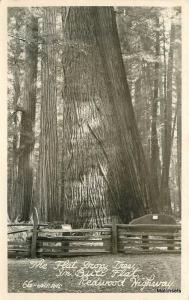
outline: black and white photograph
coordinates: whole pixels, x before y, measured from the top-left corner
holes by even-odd
[[[140,5],[140,1],[133,1],[132,5],[78,6],[58,6],[48,5],[18,5],[16,0],[14,6],[7,6],[7,104],[7,201],[6,223],[7,249],[7,293],[130,293],[176,294],[181,295],[182,214],[183,210],[182,183],[182,116],[183,112],[182,97],[182,60],[183,30],[182,26],[183,10],[182,5],[158,5]]]

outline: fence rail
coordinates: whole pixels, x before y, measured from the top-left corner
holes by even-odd
[[[24,231],[26,235],[25,240],[13,239],[8,242],[8,253],[9,257],[41,257],[45,256],[58,257],[83,255],[94,255],[116,253],[134,254],[145,253],[181,253],[181,225],[140,225],[116,224],[113,220],[113,224],[106,224],[103,228],[91,229],[74,229],[68,230],[52,228],[52,224],[40,224],[34,213],[34,224],[8,224],[8,228],[13,227],[21,226],[26,228],[16,229],[8,233],[10,238],[14,235],[21,235]]]

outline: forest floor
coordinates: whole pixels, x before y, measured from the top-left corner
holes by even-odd
[[[180,277],[181,279],[181,256],[176,254],[143,255],[129,255],[120,254],[116,255],[102,255],[96,256],[47,259],[8,259],[8,292],[15,293],[23,292],[30,293],[40,292],[57,293],[90,293],[101,292],[108,293],[115,292],[113,293],[160,292],[164,292],[156,289],[166,289],[167,292],[179,292],[181,288]]]

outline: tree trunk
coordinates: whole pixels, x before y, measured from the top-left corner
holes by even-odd
[[[178,196],[178,201],[179,215],[181,218],[181,162],[182,156],[181,158],[182,149],[181,144],[182,146],[182,127],[181,114],[182,106],[181,102],[182,96],[181,90],[182,86],[181,81],[181,40],[180,43],[177,43],[176,53],[175,57],[176,65],[176,82],[177,102],[177,168]],[[177,34],[176,38],[180,39],[181,37],[181,26],[179,25],[175,28],[177,28]]]
[[[161,102],[161,108],[160,106],[161,112],[161,149],[162,163],[163,165],[164,157],[164,153],[165,153],[164,149],[164,145],[165,131],[164,133],[165,127],[165,108],[167,101],[167,61],[166,48],[166,44],[165,27],[165,22],[163,17],[163,67],[164,65],[163,72],[163,98]]]
[[[19,60],[21,52],[21,49],[20,40],[16,39],[15,44],[14,62],[13,69],[13,87],[14,91],[13,102],[13,128],[14,128],[12,144],[12,152],[10,155],[10,150],[8,153],[8,158],[12,153],[12,156],[13,157],[7,160],[12,160],[11,167],[12,168],[8,168],[8,178],[10,178],[8,188],[8,213],[10,220],[14,221],[18,215],[19,211],[18,210],[16,198],[16,189],[17,171],[18,161],[17,157],[18,137],[18,124],[17,107],[20,96],[20,73]],[[20,29],[20,22],[16,16],[15,21],[15,27],[16,33],[18,33]]]
[[[67,175],[69,179],[66,194],[67,202],[66,206],[70,208],[77,207],[77,214],[78,220],[80,210],[86,211],[87,216],[97,214],[98,208],[104,209],[107,216],[108,207],[107,203],[110,203],[111,215],[118,215],[124,223],[130,221],[131,215],[138,216],[152,210],[156,212],[157,206],[152,195],[149,175],[137,128],[124,68],[113,8],[77,7],[69,7],[65,29],[66,45],[64,51],[63,59],[66,80],[64,92],[64,96],[67,109],[67,118],[65,126],[68,126],[66,140],[69,146],[67,150]],[[94,191],[92,187],[98,179],[100,185]],[[80,195],[77,198],[76,186]],[[75,202],[79,197],[80,201]]]
[[[158,107],[159,87],[159,59],[160,51],[159,30],[159,19],[157,16],[156,21],[156,33],[155,50],[156,60],[155,64],[154,81],[153,100],[152,98],[151,111],[152,118],[151,129],[151,162],[150,166],[151,174],[152,179],[156,194],[157,200],[159,199],[159,168],[160,170],[159,151],[158,138],[157,129],[157,111]]]
[[[37,67],[38,47],[37,41],[38,37],[38,20],[31,14],[29,18],[28,22],[26,26],[26,34],[27,42],[25,48],[25,75],[24,84],[23,107],[16,110],[21,111],[20,138],[20,143],[18,151],[17,149],[18,161],[18,175],[16,183],[17,186],[15,195],[17,200],[18,206],[18,217],[20,221],[28,221],[30,215],[30,211],[32,199],[33,179],[32,162],[32,153],[34,146],[34,132],[33,130],[35,122],[36,94]]]
[[[160,200],[161,204],[161,208],[163,212],[171,213],[171,203],[169,185],[169,174],[171,155],[171,148],[172,142],[171,138],[172,130],[172,87],[173,65],[174,45],[175,35],[175,25],[171,23],[170,42],[169,57],[168,61],[167,80],[167,93],[165,106],[164,121],[164,138],[163,155],[162,174],[161,179]]]
[[[153,88],[153,82],[151,74],[152,71],[149,63],[146,63],[145,68],[145,78],[144,85],[146,97],[145,110],[144,122],[145,122],[146,141],[145,143],[146,145],[144,149],[146,158],[149,168],[150,170],[151,154],[150,156],[151,150],[151,139],[150,135],[151,123],[151,100],[153,96],[153,91],[152,86]]]
[[[56,84],[56,51],[55,47],[56,29],[56,9],[43,8],[43,22],[42,37],[43,39],[41,65],[41,80],[42,84],[41,93],[41,125],[40,143],[39,166],[39,192],[40,214],[41,221],[55,221],[59,216],[58,194],[57,185],[57,107]]]

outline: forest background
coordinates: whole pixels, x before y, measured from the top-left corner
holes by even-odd
[[[11,221],[29,221],[34,205],[38,210],[40,219],[44,221],[62,221],[76,227],[95,227],[111,221],[112,217],[116,217],[119,221],[127,223],[132,219],[149,212],[174,214],[179,219],[181,214],[181,11],[180,7],[168,8],[160,7],[67,7],[48,7],[44,8],[8,8],[8,81],[8,216]]]

